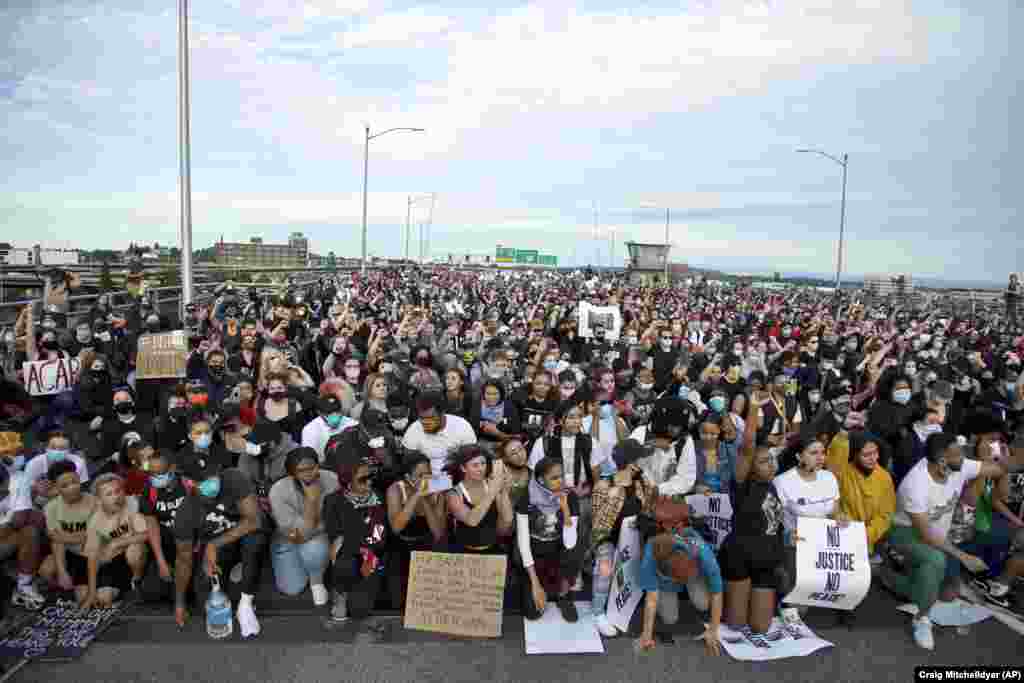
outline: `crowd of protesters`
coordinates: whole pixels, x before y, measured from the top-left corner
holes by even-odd
[[[621,274],[475,271],[407,268],[331,277],[271,294],[224,284],[211,302],[186,306],[187,368],[181,379],[137,379],[139,342],[175,328],[145,297],[124,309],[106,294],[88,311],[70,311],[61,301],[23,310],[14,334],[15,363],[78,357],[81,375],[57,395],[31,396],[21,372],[7,373],[0,388],[0,541],[11,563],[10,601],[20,608],[39,609],[49,593],[72,592],[86,609],[125,599],[164,602],[183,626],[216,573],[238,588],[237,619],[243,638],[260,634],[256,600],[267,571],[281,594],[304,594],[335,621],[364,618],[383,605],[403,608],[411,551],[432,550],[507,556],[510,594],[527,620],[539,618],[551,602],[569,623],[579,618],[574,597],[587,589],[598,628],[606,638],[620,633],[605,615],[623,519],[645,518],[638,584],[645,592],[640,645],[652,649],[656,624],[678,621],[681,593],[704,618],[708,650],[718,653],[720,624],[765,633],[774,618],[799,620],[800,609],[780,602],[793,584],[797,521],[801,516],[863,522],[877,578],[918,606],[911,637],[922,648],[934,648],[929,610],[969,581],[994,603],[1008,607],[1024,567],[1023,338],[1015,316],[950,320],[930,311],[863,305],[804,288],[778,293],[697,281],[666,288],[630,284]],[[733,529],[719,551],[681,497],[703,493],[727,493],[733,501]],[[579,321],[582,302],[617,309],[620,318]]]

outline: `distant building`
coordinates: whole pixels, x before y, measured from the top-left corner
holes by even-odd
[[[220,242],[215,245],[215,262],[219,265],[239,267],[253,266],[262,267],[306,267],[308,252],[308,241],[299,233],[294,233],[286,245],[264,244],[262,238],[252,237],[248,243]]]
[[[664,281],[667,261],[671,245],[628,242],[626,244],[628,255],[626,264],[629,281],[635,284],[652,284]],[[685,277],[685,271],[679,275]]]
[[[80,251],[76,249],[50,249],[38,248],[38,256],[36,248],[20,248],[14,247],[8,243],[0,243],[0,265],[78,265],[81,261]]]
[[[913,294],[914,288],[910,274],[873,274],[864,276],[864,288],[871,296],[884,298],[889,296],[904,297]]]

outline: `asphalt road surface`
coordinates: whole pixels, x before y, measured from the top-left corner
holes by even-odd
[[[859,609],[853,629],[838,625],[831,611],[811,610],[805,623],[835,646],[804,657],[761,663],[734,661],[726,654],[714,659],[703,653],[702,644],[688,637],[700,633],[696,615],[684,610],[672,644],[660,643],[653,653],[636,653],[631,635],[605,641],[606,654],[525,656],[522,617],[506,615],[500,640],[466,640],[405,630],[396,616],[383,616],[335,630],[325,630],[321,617],[299,605],[269,610],[262,617],[263,632],[256,642],[239,642],[237,632],[229,642],[209,641],[201,619],[195,617],[184,631],[179,631],[168,614],[127,617],[109,630],[80,660],[67,663],[31,662],[8,680],[27,683],[133,681],[189,683],[266,682],[413,681],[420,683],[463,681],[532,681],[585,683],[693,680],[706,681],[873,681],[913,681],[915,665],[1024,665],[1024,637],[994,619],[972,626],[965,636],[952,629],[935,627],[936,650],[927,653],[914,645],[909,630],[909,617],[897,612],[895,599],[876,588]]]

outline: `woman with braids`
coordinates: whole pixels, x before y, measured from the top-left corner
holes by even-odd
[[[445,470],[451,478],[454,486],[446,495],[447,508],[452,520],[452,547],[455,552],[478,554],[498,554],[502,552],[499,543],[499,536],[510,534],[514,517],[513,509],[505,483],[505,472],[503,463],[494,461],[476,444],[461,446],[450,456]]]
[[[370,466],[364,462],[348,460],[339,466],[339,490],[327,497],[324,503],[323,522],[327,531],[333,562],[334,599],[331,611],[331,619],[341,623],[349,618],[362,619],[368,616],[373,607],[382,584],[385,567],[385,552],[387,541],[387,514],[385,506],[372,488]]]

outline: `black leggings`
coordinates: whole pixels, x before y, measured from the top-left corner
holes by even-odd
[[[217,562],[225,577],[237,563],[241,562],[243,568],[242,579],[239,585],[241,593],[255,595],[259,590],[263,566],[267,552],[267,538],[265,532],[258,531],[245,536],[235,543],[220,547],[217,554]],[[199,558],[204,558],[205,554],[201,552]]]
[[[371,613],[385,579],[385,571],[379,570],[364,578],[359,570],[361,559],[357,558],[344,559],[339,557],[334,563],[332,570],[332,575],[335,591],[346,594],[348,616],[354,619],[364,619]]]
[[[557,555],[552,554],[534,557],[535,568],[543,586],[545,582],[542,574],[546,574],[551,578],[556,572],[559,579],[571,583],[581,571],[583,565],[584,555],[582,544],[578,542],[574,549],[559,548]],[[533,585],[527,569],[521,567],[522,583],[522,607],[524,617],[530,620],[535,620],[541,618],[542,612],[538,610],[533,597]]]

